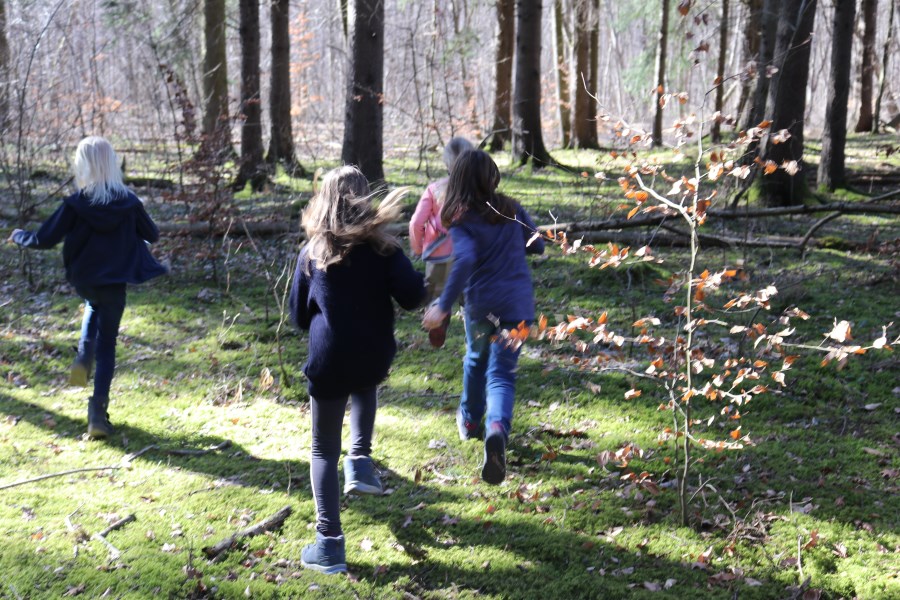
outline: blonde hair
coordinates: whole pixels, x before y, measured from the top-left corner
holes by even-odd
[[[372,203],[373,194],[365,177],[356,166],[344,166],[331,170],[323,177],[320,187],[302,213],[301,221],[308,240],[306,250],[307,262],[304,266],[308,274],[310,264],[321,270],[325,270],[331,265],[340,263],[356,245],[368,242],[378,254],[389,255],[400,246],[399,241],[385,230],[385,226],[398,218],[402,208],[401,201],[409,188],[399,188],[389,193],[377,206]]]
[[[470,151],[475,149],[471,142],[467,139],[462,137],[453,137],[448,142],[443,151],[443,160],[449,172],[452,169],[453,165],[458,157],[466,151]]]
[[[128,191],[124,184],[116,153],[108,141],[100,136],[89,136],[79,143],[75,152],[73,168],[76,185],[88,195],[92,204],[107,204],[117,196]]]

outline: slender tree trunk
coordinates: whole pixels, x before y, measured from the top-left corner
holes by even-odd
[[[876,59],[875,46],[875,41],[877,30],[877,8],[878,0],[862,0],[861,8],[864,24],[862,59],[860,77],[860,114],[855,128],[855,132],[867,132],[872,130],[873,120],[873,83]]]
[[[241,129],[241,149],[240,166],[234,187],[241,190],[247,181],[251,182],[253,189],[259,191],[265,183],[267,176],[263,153],[260,87],[260,47],[259,0],[239,0],[240,16],[239,31],[241,42],[241,103],[240,107]]]
[[[893,35],[894,29],[893,24],[895,12],[896,0],[889,0],[890,4],[889,16],[887,20],[887,33],[883,48],[882,61],[882,68],[879,76],[878,91],[876,98],[872,130],[875,134],[878,132],[880,125],[882,102],[887,79],[887,71],[889,63],[890,49],[893,39]]]
[[[751,62],[755,65],[752,70],[759,78],[766,68],[762,63],[760,52],[760,41],[761,35],[763,0],[743,0],[748,14],[747,24],[744,28],[744,44],[743,52],[745,68],[749,71]],[[750,104],[752,85],[752,78],[747,74],[741,78],[741,88],[736,115],[739,123],[746,123],[745,112]]]
[[[822,138],[822,148],[817,176],[818,185],[832,191],[846,185],[845,170],[845,147],[847,128],[847,114],[851,73],[852,44],[855,19],[855,0],[835,0],[835,9],[833,23],[831,66],[831,86],[829,87],[824,130]]]
[[[568,46],[566,42],[565,11],[562,0],[554,0],[554,44],[557,81],[558,113],[561,142],[563,148],[569,147],[571,143],[572,125],[571,104],[569,74]],[[579,3],[584,0],[574,0]]]
[[[228,83],[226,49],[226,25],[225,0],[204,0],[204,29],[205,51],[203,65],[203,85],[206,107],[203,120],[204,148],[223,159],[232,152],[231,143],[231,128],[228,105]]]
[[[594,147],[599,148],[599,143],[597,135],[597,131],[599,75],[599,44],[600,22],[600,0],[592,0],[593,13],[590,40],[591,51],[590,52],[590,75],[588,83],[589,94],[588,101],[587,118],[592,125],[591,131]]]
[[[762,0],[760,24],[759,57],[757,64],[757,78],[752,103],[745,126],[748,129],[757,125],[762,121],[766,112],[766,103],[771,81],[770,68],[772,64],[775,49],[777,28],[780,9],[780,0]]]
[[[348,15],[348,38],[350,46],[344,134],[342,150],[342,161],[346,164],[357,165],[371,183],[384,181],[383,160],[383,65],[384,43],[384,0],[351,0]]]
[[[575,146],[579,148],[597,148],[596,107],[593,97],[594,91],[592,87],[593,69],[591,51],[591,40],[597,28],[597,17],[593,9],[593,0],[576,0],[574,15],[575,19],[575,57],[576,61],[575,76],[575,97],[574,138]],[[594,114],[591,116],[591,106],[593,102]]]
[[[502,150],[505,142],[511,139],[511,108],[513,65],[515,42],[515,0],[497,0],[497,8],[498,32],[495,71],[496,83],[495,87],[493,132],[489,148],[492,152]]]
[[[656,62],[656,82],[657,84],[654,96],[655,100],[655,109],[652,133],[652,142],[653,146],[662,146],[663,114],[662,97],[665,92],[665,82],[668,38],[669,16],[670,0],[662,0],[662,7],[661,22],[658,37],[658,42]]]
[[[800,204],[809,193],[803,162],[804,124],[811,41],[816,9],[816,0],[783,0],[777,28],[775,53],[782,61],[770,84],[767,103],[771,124],[769,132],[760,145],[760,153],[763,160],[772,160],[778,167],[795,163],[799,170],[794,176],[783,167],[759,179],[764,202],[770,205],[784,206]],[[787,141],[776,143],[773,134],[785,129],[792,135]]]
[[[272,35],[271,60],[270,120],[271,118],[269,150],[266,159],[269,164],[282,163],[291,176],[304,176],[304,169],[296,159],[292,128],[290,66],[290,39],[289,28],[290,0],[271,0],[270,17]]]
[[[720,128],[721,118],[724,108],[725,71],[729,21],[729,0],[722,0],[722,13],[719,32],[719,53],[717,67],[715,104],[715,110],[718,114],[711,127],[711,139],[713,143],[718,143],[721,138]]]
[[[6,11],[6,0],[0,0],[0,132],[4,133],[10,123],[9,114],[10,100],[9,96],[10,90],[10,70],[9,66],[10,58],[10,54],[7,34]]]
[[[540,65],[541,49],[541,22],[542,0],[516,0],[517,11],[513,138],[514,156],[517,162],[524,164],[530,157],[535,167],[546,166],[556,164],[545,147],[542,136],[540,111],[541,103],[541,69]]]

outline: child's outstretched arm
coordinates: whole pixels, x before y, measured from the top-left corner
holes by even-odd
[[[425,298],[426,289],[423,275],[414,269],[409,258],[398,248],[389,258],[389,288],[391,294],[402,308],[411,310],[419,306]]]
[[[145,209],[142,202],[141,202],[139,206],[136,226],[138,235],[147,242],[154,243],[159,240],[159,229]]]
[[[72,228],[76,217],[75,212],[64,202],[39,229],[36,233],[19,229],[14,230],[10,237],[13,242],[25,248],[48,249],[57,245]]]

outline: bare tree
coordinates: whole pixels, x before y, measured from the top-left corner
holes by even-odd
[[[506,141],[510,140],[512,84],[513,58],[515,43],[515,5],[514,0],[497,0],[496,10],[498,27],[495,72],[494,124],[489,148],[492,152],[502,150]]]
[[[228,105],[228,86],[226,44],[226,21],[225,0],[204,0],[204,34],[205,52],[203,62],[203,87],[205,103],[205,109],[203,121],[203,132],[207,141],[207,149],[218,154],[223,158],[231,152],[230,119]]]
[[[571,143],[572,125],[569,73],[569,57],[566,27],[566,12],[563,4],[564,0],[554,0],[553,24],[554,28],[554,51],[555,57],[559,126],[562,147],[569,147]],[[579,2],[583,0],[575,0]]]
[[[541,0],[517,0],[517,21],[515,73],[513,138],[514,155],[517,162],[524,165],[530,158],[535,167],[540,167],[556,164],[545,147],[542,134],[540,109],[541,103],[540,75],[541,39]]]
[[[852,45],[855,14],[855,0],[836,0],[833,23],[831,62],[831,84],[828,90],[828,100],[817,181],[819,186],[832,190],[846,185],[845,170],[845,146],[847,130],[847,116],[851,69]]]
[[[658,37],[658,43],[656,63],[656,82],[654,116],[652,134],[652,145],[657,146],[662,145],[663,116],[663,107],[662,98],[665,91],[666,66],[667,54],[670,0],[662,0],[661,22]]]
[[[878,0],[862,0],[861,9],[864,25],[861,69],[860,74],[860,114],[855,128],[855,132],[867,132],[872,130],[873,122],[873,84],[876,60],[875,43],[877,28],[877,10]]]
[[[6,4],[5,0],[0,0],[0,130],[5,130],[9,122],[9,91],[10,72],[9,65],[10,55],[6,27]]]
[[[574,13],[575,19],[575,42],[574,46],[575,64],[575,94],[574,139],[577,148],[598,148],[596,113],[595,85],[596,70],[592,55],[592,40],[596,34],[598,19],[593,0],[576,0]]]
[[[266,160],[271,164],[282,163],[290,175],[301,176],[305,173],[302,166],[296,159],[292,128],[291,101],[289,16],[290,0],[271,0],[270,17],[272,35],[271,62],[270,119],[271,119],[269,148]]]
[[[259,0],[240,0],[240,17],[239,30],[241,42],[241,102],[240,106],[241,130],[241,150],[240,165],[234,185],[235,189],[242,189],[249,180],[254,190],[261,190],[267,178],[266,168],[263,156],[260,86],[260,49]]]
[[[384,43],[384,0],[353,0],[349,3],[348,22],[349,26],[348,37],[350,46],[344,133],[342,151],[342,162],[357,165],[370,182],[383,181],[383,65]]]
[[[878,92],[876,97],[872,131],[877,133],[880,126],[882,102],[888,77],[887,73],[889,64],[890,50],[893,39],[894,26],[893,26],[896,4],[896,0],[889,0],[890,4],[889,15],[887,21],[887,34],[883,45],[882,62],[882,66],[879,78]]]
[[[773,173],[759,179],[763,199],[767,204],[784,206],[801,203],[809,191],[802,163],[804,139],[804,126],[811,40],[817,4],[816,0],[783,0],[777,28],[775,57],[782,61],[770,84],[767,105],[771,122],[770,134],[765,136],[760,146],[761,159],[771,160],[778,166],[792,165],[798,168],[779,168]],[[791,136],[783,142],[776,133],[787,130]]]
[[[721,21],[719,25],[719,52],[717,64],[715,104],[715,110],[720,117],[724,109],[724,85],[725,74],[729,19],[729,0],[722,0],[722,10]],[[721,138],[720,127],[721,119],[716,117],[711,127],[711,139],[713,143],[718,143]]]
[[[754,127],[763,119],[766,112],[766,106],[774,65],[772,65],[775,49],[778,20],[780,9],[779,0],[762,0],[761,4],[759,52],[757,62],[757,77],[756,86],[752,101],[752,105],[748,113],[748,117],[745,123],[746,128]]]

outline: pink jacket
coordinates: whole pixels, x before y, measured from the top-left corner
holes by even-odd
[[[435,260],[449,257],[452,253],[452,242],[448,233],[441,223],[440,214],[443,196],[449,178],[444,178],[429,185],[423,194],[410,221],[409,226],[410,247],[413,254],[420,255],[437,243],[426,259]],[[444,235],[443,241],[437,242]]]

